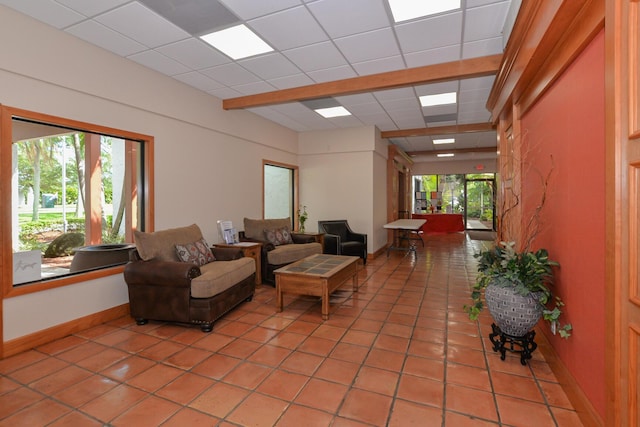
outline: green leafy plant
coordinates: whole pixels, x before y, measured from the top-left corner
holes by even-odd
[[[561,298],[552,294],[550,287],[553,283],[553,267],[560,266],[557,262],[550,260],[547,249],[540,249],[536,251],[525,251],[519,252],[515,250],[515,242],[500,242],[500,244],[490,249],[474,254],[474,257],[478,259],[478,272],[471,296],[473,303],[463,307],[471,319],[475,320],[484,308],[482,293],[490,283],[502,287],[511,287],[519,294],[525,296],[533,294],[538,302],[543,308],[543,319],[550,322],[552,330],[558,332],[562,338],[570,337],[572,328],[571,324],[561,324],[560,319],[564,305]]]
[[[298,218],[300,226],[300,231],[304,233],[305,227],[305,223],[308,218],[307,207],[305,206],[300,206],[302,207],[298,209]]]

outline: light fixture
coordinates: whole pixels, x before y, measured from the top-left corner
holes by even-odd
[[[228,56],[235,60],[241,59],[260,54],[273,51],[273,48],[270,46],[243,24],[204,35],[199,38],[222,52]]]
[[[341,106],[324,108],[315,109],[314,111],[326,118],[345,116],[351,115],[351,113],[345,108]]]
[[[416,18],[440,13],[460,8],[460,0],[389,0],[389,5],[396,23]]]
[[[440,153],[442,154],[437,154],[437,157],[454,157],[454,153]]]
[[[455,138],[447,138],[443,139],[434,139],[433,142],[434,145],[443,144],[448,144],[455,143]]]
[[[426,95],[420,96],[420,102],[422,107],[427,107],[440,105],[455,104],[457,101],[457,92],[449,92],[445,93],[430,95]]]

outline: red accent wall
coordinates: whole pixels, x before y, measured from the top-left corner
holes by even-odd
[[[605,145],[605,84],[604,67],[605,57],[604,30],[585,49],[542,98],[522,117],[523,165],[523,212],[531,212],[540,199],[542,178],[552,169],[542,217],[542,230],[533,244],[534,249],[545,247],[560,266],[556,273],[555,292],[565,300],[566,319],[574,328],[572,337],[565,341],[551,334],[547,323],[540,324],[560,357],[596,410],[605,419],[605,305],[605,174],[604,167]],[[525,214],[523,221],[525,225],[529,216]]]

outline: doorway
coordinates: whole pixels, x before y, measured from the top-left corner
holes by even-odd
[[[495,178],[477,177],[474,175],[467,175],[464,192],[466,205],[464,210],[465,214],[465,222],[467,230],[495,230]]]

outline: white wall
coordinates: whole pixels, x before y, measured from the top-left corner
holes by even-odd
[[[0,39],[4,40],[0,62],[0,104],[155,136],[155,229],[198,223],[210,243],[218,241],[216,220],[227,218],[240,225],[244,216],[261,217],[262,158],[297,165],[297,133],[245,111],[222,111],[220,100],[99,48],[93,46],[0,5]],[[6,341],[93,313],[126,303],[128,299],[122,275],[7,299],[3,303],[3,337]]]
[[[373,125],[359,128],[305,132],[299,134],[300,198],[302,204],[307,206],[309,215],[307,231],[317,231],[317,220],[347,219],[353,231],[368,234],[368,252],[372,253],[381,246],[378,237],[379,220],[377,212],[380,208],[379,197],[386,198],[386,177],[383,185],[379,186],[380,177],[374,178],[375,166],[379,164],[380,154],[375,150],[380,150],[376,143],[379,132]],[[384,208],[386,217],[386,203]]]

